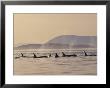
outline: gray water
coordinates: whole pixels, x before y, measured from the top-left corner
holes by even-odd
[[[54,57],[48,58],[22,58],[22,57],[18,59],[14,59],[14,75],[96,75],[97,73],[97,61],[96,56],[81,56],[77,57],[70,57],[66,58],[68,57],[52,58]]]

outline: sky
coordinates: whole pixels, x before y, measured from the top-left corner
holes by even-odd
[[[51,13],[53,14],[45,13],[36,13],[38,14],[32,13],[31,14],[25,13],[18,13],[14,14],[14,45],[25,44],[41,44],[45,43],[50,40],[58,36],[65,35],[71,35],[88,36],[96,36],[97,34],[97,14],[93,13],[61,13]]]

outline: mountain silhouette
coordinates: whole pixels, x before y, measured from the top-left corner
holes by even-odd
[[[97,37],[95,36],[84,36],[70,35],[63,35],[56,37],[50,40],[44,44],[33,44],[23,45],[16,48],[21,48],[19,49],[24,48],[22,49],[30,48],[35,49],[33,48],[38,49],[40,49],[38,48],[43,49],[61,49],[65,48],[63,49],[68,48],[96,48],[97,46]]]
[[[24,45],[21,45],[17,47],[13,48],[16,49],[37,49],[41,47],[41,44],[28,44]]]
[[[50,40],[46,43],[46,45],[50,45],[54,44],[54,45],[56,44],[59,45],[57,44],[61,45],[68,46],[72,48],[96,48],[97,46],[97,37],[95,36],[83,36],[69,35],[63,35],[56,37]]]

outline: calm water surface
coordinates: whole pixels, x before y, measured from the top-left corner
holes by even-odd
[[[96,56],[80,56],[78,57],[70,57],[66,58],[68,57],[52,58],[54,57],[46,58],[22,58],[22,57],[18,59],[14,59],[14,75],[97,75],[97,61]]]

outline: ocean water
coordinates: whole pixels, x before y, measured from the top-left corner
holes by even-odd
[[[94,54],[96,55],[97,53],[95,49],[88,49],[76,50],[68,49],[70,50],[65,49],[57,50],[59,49],[54,50],[48,49],[43,50],[39,49],[41,50],[14,50],[14,61],[13,65],[14,69],[14,75],[97,75],[97,56],[85,56],[84,51],[85,50],[88,55]],[[43,55],[48,56],[50,53],[51,55],[51,57],[47,58],[33,58],[33,53],[35,53],[37,57],[41,56],[45,56]],[[71,54],[75,54],[78,56],[74,57],[73,56],[71,57],[62,57],[62,53],[63,51],[66,55],[68,54],[73,55]],[[57,53],[59,57],[57,58],[55,58],[55,53]],[[21,57],[21,53],[23,53],[24,56],[27,56],[25,57]]]
[[[18,59],[14,59],[14,75],[97,75],[97,61],[96,56],[80,56],[78,57],[70,57],[66,58],[68,57],[52,58],[54,57],[46,58],[22,58],[22,57]]]

